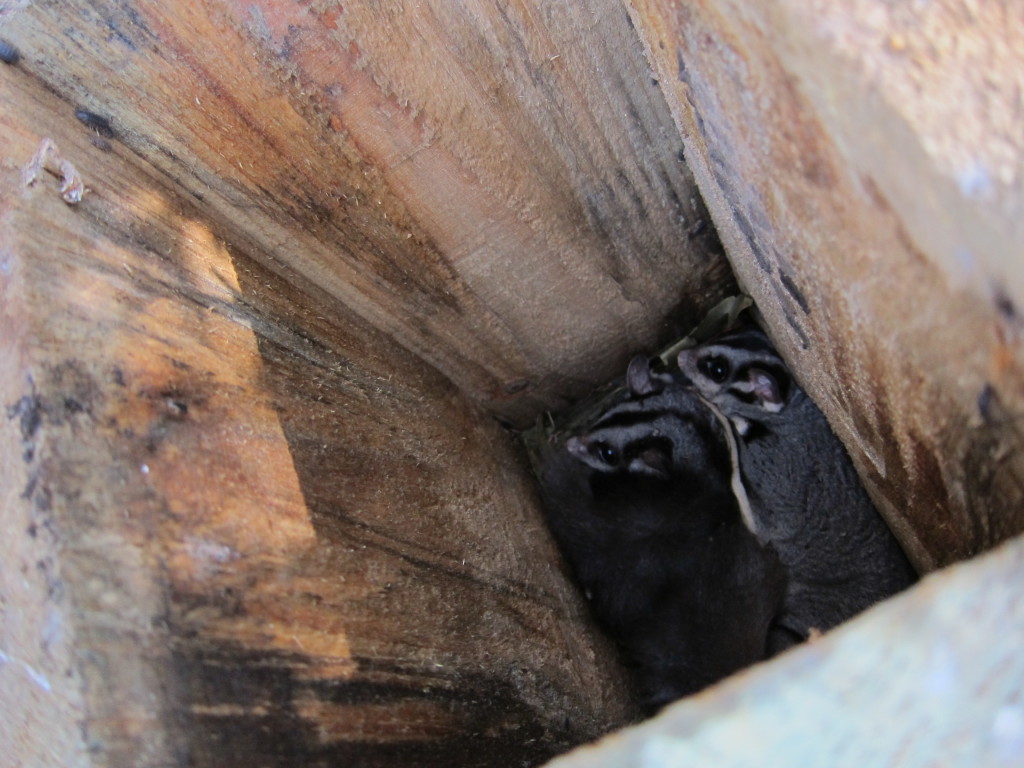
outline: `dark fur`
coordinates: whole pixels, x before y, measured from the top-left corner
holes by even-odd
[[[671,700],[697,691],[743,667],[765,658],[772,651],[771,626],[785,591],[785,574],[773,550],[763,546],[744,524],[729,485],[729,458],[721,425],[691,392],[676,384],[651,378],[645,362],[630,366],[631,396],[600,414],[583,434],[550,447],[542,460],[541,478],[549,523],[600,624],[616,640],[627,662],[635,669],[645,708],[653,712]],[[618,452],[618,466],[603,466],[598,454],[611,448]]]
[[[740,461],[745,485],[759,521],[759,531],[774,547],[788,571],[790,582],[780,623],[804,638],[813,629],[826,630],[912,584],[917,577],[902,549],[863,488],[844,447],[832,431],[823,414],[794,380],[763,332],[749,328],[679,354],[680,371],[727,416],[735,420],[740,434]],[[725,381],[716,382],[707,377],[709,356],[720,355],[730,359],[730,372]],[[751,380],[769,376],[775,386],[763,386],[774,412],[750,396]]]

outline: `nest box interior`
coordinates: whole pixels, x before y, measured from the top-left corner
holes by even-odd
[[[1022,146],[1019,121],[1024,23],[1017,9],[952,0],[896,6],[873,0],[810,5],[789,0],[762,9],[736,0],[405,3],[71,0],[59,3],[0,2],[0,494],[0,751],[17,765],[102,766],[534,765],[636,720],[614,650],[594,627],[543,522],[534,481],[514,432],[620,373],[632,353],[656,350],[737,289],[753,296],[780,350],[847,447],[872,497],[921,573],[942,572],[826,637],[691,700],[621,737],[565,758],[565,765],[622,764],[630,755],[747,765],[754,745],[783,764],[863,764],[849,737],[874,712],[875,754],[885,760],[911,748],[988,764],[1024,751],[1020,647],[1024,612],[1014,594],[1024,552],[1016,542],[960,566],[1017,535],[1024,525],[1022,432]]]

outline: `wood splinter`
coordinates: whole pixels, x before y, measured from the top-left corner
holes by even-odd
[[[23,182],[26,187],[33,185],[43,169],[62,180],[60,191],[62,198],[67,204],[76,204],[82,200],[86,190],[83,180],[74,166],[71,162],[63,158],[55,142],[49,138],[44,138],[29,164],[22,170]]]

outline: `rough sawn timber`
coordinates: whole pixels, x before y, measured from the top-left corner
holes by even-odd
[[[1020,96],[1024,89],[1024,8],[1018,3],[951,0],[894,5],[876,0],[752,3],[729,0],[630,0],[631,11],[684,137],[685,151],[741,284],[754,297],[781,349],[848,448],[873,497],[920,569],[927,570],[970,557],[1024,530],[1024,308],[1024,164]]]
[[[1017,539],[978,559],[929,576],[913,590],[876,607],[819,640],[790,651],[777,660],[753,668],[712,689],[674,705],[650,722],[622,731],[549,763],[549,768],[613,768],[642,764],[645,768],[787,766],[931,768],[935,766],[1015,766],[1024,758],[1024,709],[1020,694],[1024,671],[1019,642],[1024,632],[1024,614],[1019,587],[1024,561],[1024,540]]]
[[[8,19],[2,33],[22,48],[21,66],[69,102],[109,119],[124,146],[201,201],[206,217],[261,244],[271,270],[288,280],[307,280],[449,378],[466,394],[505,420],[525,426],[541,409],[561,405],[621,371],[631,353],[667,340],[735,286],[703,208],[682,155],[682,143],[623,6],[615,0],[578,4],[434,3],[297,3],[280,0],[194,0],[182,3],[76,0],[31,4]]]
[[[490,416],[522,424],[618,372],[627,356],[674,334],[734,287],[680,154],[684,146],[744,286],[757,298],[776,340],[844,439],[881,507],[923,570],[974,554],[1021,530],[1020,371],[1020,139],[1014,130],[1021,27],[1011,5],[934,2],[898,12],[879,2],[742,4],[737,2],[444,3],[0,1],[0,38],[21,50],[18,63],[0,65],[0,406],[0,527],[0,743],[5,760],[47,766],[528,764],[631,719],[621,674],[559,566],[521,458]],[[26,187],[21,171],[48,137],[88,186],[83,202],[68,207],[49,173]],[[937,582],[911,598],[941,603],[946,584],[967,584],[962,603],[989,617],[984,578]],[[828,639],[782,665],[843,668],[844,641]],[[996,709],[992,733],[1012,746],[1020,711]],[[985,574],[1001,582],[1019,572],[1016,555]],[[884,626],[870,616],[863,632],[884,643]]]
[[[577,180],[550,156],[543,162],[546,184],[606,178],[576,219],[546,201],[507,239],[482,217],[479,248],[505,248],[490,260],[464,253],[459,270],[420,220],[403,209],[407,185],[446,187],[444,179],[367,161],[344,121],[379,120],[393,100],[343,44],[310,59],[344,67],[337,97],[370,98],[321,112],[285,57],[336,40],[326,19],[270,53],[258,13],[233,24],[231,4],[38,3],[6,16],[2,34],[22,51],[17,66],[0,66],[0,255],[4,536],[0,561],[0,741],[5,759],[41,766],[482,765],[536,762],[633,718],[612,649],[595,633],[543,526],[526,462],[481,404],[516,377],[565,386],[587,360],[528,359],[463,276],[471,272],[518,297],[523,344],[594,350],[605,362],[657,332],[650,321],[690,296],[690,312],[724,292],[722,258],[659,251],[657,238],[698,245],[680,233],[690,201],[683,185],[678,208],[664,186],[685,183],[677,145],[660,156],[650,135],[633,141],[611,114],[594,121],[613,134],[593,146],[579,145]],[[59,180],[45,170],[30,186],[22,173],[45,138],[84,180],[86,196],[74,206],[61,200]],[[600,222],[637,172],[658,189],[630,194],[629,205],[652,205],[646,224]],[[543,131],[523,137],[504,180],[533,200],[526,146],[540,150]],[[514,257],[574,277],[516,286]],[[581,43],[575,26],[558,66],[582,66],[576,56],[628,54]],[[604,111],[611,93],[659,93],[646,79],[587,92]],[[469,171],[451,169],[467,207],[489,192]],[[423,109],[395,110],[394,120],[432,130]],[[77,108],[109,119],[112,137],[78,121]],[[618,175],[611,143],[638,153]],[[667,280],[677,269],[693,281]],[[435,144],[449,158],[451,139]]]

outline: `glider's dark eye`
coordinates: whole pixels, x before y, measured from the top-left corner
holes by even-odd
[[[710,356],[700,360],[698,364],[698,369],[705,375],[713,381],[717,383],[722,383],[728,378],[731,368],[727,359],[721,356]]]
[[[600,443],[595,446],[594,450],[599,459],[610,466],[614,466],[618,464],[620,456],[616,449],[604,443]]]

